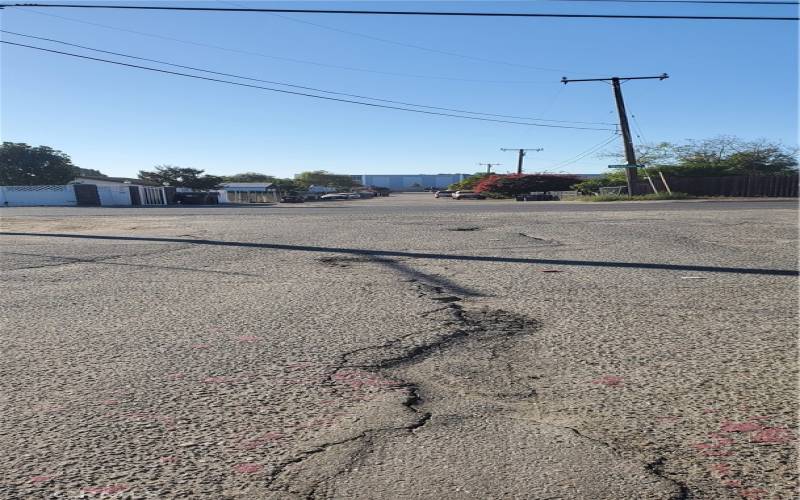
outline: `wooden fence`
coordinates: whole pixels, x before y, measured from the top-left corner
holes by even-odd
[[[672,192],[680,192],[695,196],[765,197],[798,197],[798,188],[800,179],[797,174],[790,175],[735,176],[715,177],[681,177],[667,176],[667,182]],[[646,179],[640,178],[636,187],[637,194],[652,193],[652,188]],[[659,192],[665,192],[666,190],[660,178],[651,175],[652,180]]]

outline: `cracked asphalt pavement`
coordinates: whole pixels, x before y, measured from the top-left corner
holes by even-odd
[[[435,200],[430,194],[403,194],[387,198],[282,206],[150,208],[0,208],[3,279],[0,384],[0,498],[419,499],[791,499],[797,494],[798,328],[797,201],[582,203]]]

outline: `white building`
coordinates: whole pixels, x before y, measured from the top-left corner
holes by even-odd
[[[132,206],[165,205],[169,202],[165,187],[149,185],[145,182],[134,179],[103,177],[79,177],[65,185],[0,186],[0,205],[5,206]]]
[[[220,202],[225,203],[278,203],[280,196],[279,189],[274,183],[244,182],[221,183],[220,196]]]

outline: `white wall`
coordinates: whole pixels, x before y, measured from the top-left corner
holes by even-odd
[[[120,185],[97,185],[98,192],[102,207],[103,206],[128,206],[132,205],[130,194],[130,190],[128,186]]]
[[[38,205],[53,206],[76,206],[77,202],[72,185],[60,186],[46,186],[0,186],[0,204],[11,206],[34,206]]]

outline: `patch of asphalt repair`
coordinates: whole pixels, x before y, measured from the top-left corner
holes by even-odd
[[[359,348],[342,354],[338,364],[332,367],[327,381],[365,381],[402,391],[403,397],[377,410],[387,413],[365,419],[374,425],[360,430],[333,430],[321,438],[320,444],[283,462],[270,473],[266,489],[256,492],[267,498],[319,499],[324,498],[633,498],[691,499],[687,486],[664,475],[658,461],[630,460],[608,443],[592,438],[569,426],[531,420],[515,411],[515,405],[536,399],[535,377],[520,376],[515,366],[531,353],[521,353],[517,340],[535,334],[540,327],[540,321],[499,309],[476,308],[462,304],[465,298],[450,294],[442,286],[416,278],[400,280],[414,288],[419,296],[440,306],[423,314],[436,319],[439,327],[435,332],[408,334],[378,345]],[[354,264],[379,264],[378,259],[343,257],[322,257],[320,263],[344,268]]]

